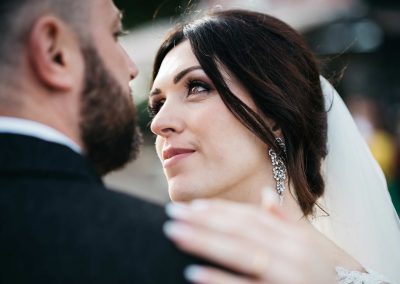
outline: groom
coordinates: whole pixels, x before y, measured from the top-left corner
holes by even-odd
[[[121,14],[110,0],[2,0],[0,6],[0,134],[0,283],[184,283],[182,272],[185,266],[198,261],[180,252],[163,236],[161,228],[166,218],[162,208],[106,189],[98,177],[103,174],[120,167],[137,155],[140,136],[136,130],[135,109],[127,83],[137,75],[137,70],[116,39],[121,32]]]

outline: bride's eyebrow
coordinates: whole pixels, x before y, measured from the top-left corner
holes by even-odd
[[[191,66],[179,72],[173,79],[173,83],[176,84],[187,74],[195,70],[202,69],[202,67],[200,66]],[[162,90],[158,88],[153,89],[155,90],[150,91],[149,96],[150,97],[158,95],[162,93]]]
[[[200,66],[193,66],[189,67],[181,71],[174,77],[173,82],[175,84],[177,84],[184,76],[190,72],[194,71],[195,70],[202,69],[202,67]]]

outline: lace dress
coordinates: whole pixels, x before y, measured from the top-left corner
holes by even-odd
[[[336,267],[336,271],[337,279],[339,284],[396,284],[396,283],[386,280],[383,276],[376,272],[369,270],[367,271],[369,272],[350,271],[342,267]]]

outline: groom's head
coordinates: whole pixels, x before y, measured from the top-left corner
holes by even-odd
[[[134,105],[130,94],[129,83],[137,74],[136,67],[119,44],[117,38],[121,30],[121,14],[111,0],[2,0],[0,4],[0,31],[2,39],[0,43],[0,115],[15,116],[39,121],[59,130],[81,145],[85,153],[94,163],[101,175],[122,166],[136,155],[140,138],[136,128],[136,118]]]

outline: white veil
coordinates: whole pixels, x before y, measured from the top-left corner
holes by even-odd
[[[376,271],[395,283],[400,283],[400,222],[389,195],[385,178],[382,171],[373,157],[357,128],[348,110],[337,92],[325,78],[321,77],[321,85],[325,98],[325,106],[328,111],[328,155],[324,163],[323,170],[325,181],[325,192],[319,203],[328,212],[329,216],[321,211],[317,212],[312,221],[313,225],[362,264],[365,268]]]

